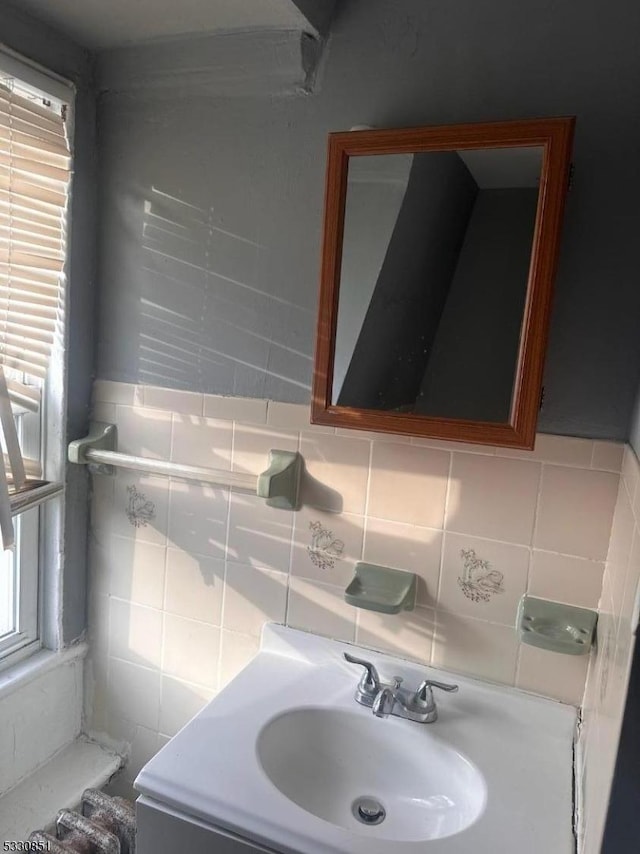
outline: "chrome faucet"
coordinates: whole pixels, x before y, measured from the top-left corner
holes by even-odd
[[[390,715],[396,716],[419,723],[434,723],[437,719],[437,709],[433,693],[433,687],[448,692],[458,692],[458,686],[427,679],[423,680],[414,692],[401,687],[402,678],[393,676],[393,683],[382,683],[377,670],[372,663],[344,652],[344,657],[347,662],[362,666],[365,670],[356,688],[355,695],[356,702],[372,709],[374,715],[384,718]]]
[[[398,692],[402,681],[401,677],[393,677],[393,685],[388,685],[380,686],[371,706],[374,714],[378,717],[387,717],[393,713],[394,705],[398,702],[402,703],[402,700]]]

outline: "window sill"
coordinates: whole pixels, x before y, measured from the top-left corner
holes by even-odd
[[[123,763],[120,756],[84,738],[80,737],[58,753],[44,765],[0,798],[0,839],[8,841],[26,841],[30,833],[36,830],[50,829],[60,808],[76,809],[80,803],[83,791],[88,788],[102,788]]]
[[[0,674],[0,700],[25,686],[50,671],[69,662],[85,657],[88,651],[88,645],[85,641],[58,652],[43,650],[33,654],[28,658],[10,667]]]

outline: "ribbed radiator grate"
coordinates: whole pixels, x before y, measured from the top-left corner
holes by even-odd
[[[135,854],[135,835],[136,829],[134,804],[120,797],[111,797],[95,789],[87,789],[82,796],[81,813],[64,809],[59,812],[56,821],[56,837],[44,831],[36,831],[30,835],[29,842],[41,843],[40,848],[53,854],[129,854]]]

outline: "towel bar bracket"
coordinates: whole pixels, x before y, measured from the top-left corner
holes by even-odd
[[[87,451],[96,450],[115,451],[117,447],[117,429],[116,425],[100,422],[91,422],[88,435],[84,438],[72,441],[68,448],[68,458],[70,462],[78,464],[87,464],[92,474],[115,475],[115,466],[109,464],[94,462],[87,457]]]

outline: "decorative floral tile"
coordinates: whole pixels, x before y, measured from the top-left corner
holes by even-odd
[[[110,521],[110,533],[142,541],[164,545],[166,541],[168,518],[168,503],[169,481],[165,478],[143,475],[138,477],[132,472],[121,470],[114,479],[114,491],[113,510]]]
[[[355,562],[362,559],[364,521],[362,517],[348,514],[333,514],[315,510],[306,510],[295,514],[293,547],[291,569],[292,574],[330,584],[346,586],[353,576]]]
[[[327,570],[334,569],[337,561],[342,560],[344,549],[344,542],[338,538],[334,538],[333,532],[323,525],[321,521],[317,520],[313,522],[309,522],[309,528],[311,540],[307,548],[307,553],[312,563],[321,570]]]
[[[519,599],[526,592],[529,560],[529,551],[526,547],[446,533],[445,537],[438,607],[448,611],[514,627]]]
[[[135,527],[145,527],[156,518],[156,513],[155,504],[152,500],[148,499],[146,495],[138,490],[136,484],[131,484],[126,487],[128,498],[128,503],[125,511],[130,524]]]
[[[504,593],[504,574],[492,568],[488,560],[480,558],[476,553],[475,549],[460,549],[460,556],[463,567],[462,573],[458,576],[457,581],[464,595],[473,602],[490,602],[495,595]]]

